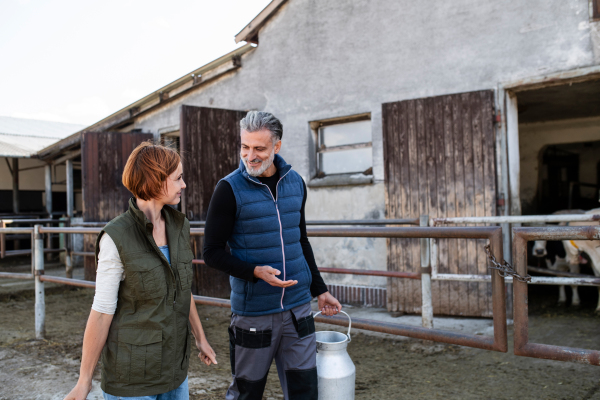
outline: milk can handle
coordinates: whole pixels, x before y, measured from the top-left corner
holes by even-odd
[[[351,317],[345,312],[340,310],[339,312],[344,314],[348,317],[349,321],[349,323],[347,335],[349,342],[351,342],[351,338],[350,334],[351,328]],[[314,314],[313,318],[322,313],[323,312],[319,311],[318,312]]]

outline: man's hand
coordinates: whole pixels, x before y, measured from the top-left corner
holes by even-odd
[[[328,316],[332,316],[337,314],[341,311],[342,307],[338,300],[334,297],[328,292],[326,292],[318,296],[318,307],[322,314]]]
[[[299,282],[295,280],[291,280],[283,281],[276,277],[282,273],[278,270],[269,266],[257,266],[254,270],[254,277],[261,279],[267,283],[272,286],[286,288],[294,285]]]
[[[77,384],[70,393],[66,396],[64,400],[86,400],[87,396],[91,390],[92,386],[91,383],[87,384],[79,382]]]
[[[198,356],[201,360],[203,362],[208,366],[212,364],[218,364],[216,360],[216,355],[214,351],[205,338],[203,341],[196,341],[196,346],[200,352]]]

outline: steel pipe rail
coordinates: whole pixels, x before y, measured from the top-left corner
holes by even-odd
[[[600,286],[600,278],[583,275],[582,277],[550,277],[532,276],[531,281],[527,284],[534,285],[565,285],[588,286]],[[491,282],[491,275],[456,274],[438,274],[432,275],[433,280],[461,281],[468,282]],[[512,283],[513,281],[512,277],[505,277],[505,283]]]
[[[40,275],[40,281],[45,282],[49,282],[67,285],[88,288],[96,288],[96,283],[92,281],[81,280],[77,279],[59,277],[55,276],[47,275]]]
[[[351,220],[318,220],[306,221],[306,225],[412,225],[419,226],[419,218],[406,218],[404,219],[373,219]],[[102,227],[108,223],[106,222],[83,222],[83,223],[71,225],[73,226],[96,227]],[[190,221],[190,227],[204,227],[206,222],[204,221]]]
[[[344,227],[323,228],[315,227],[307,228],[307,236],[316,237],[362,237],[385,238],[446,238],[469,239],[488,239],[492,231],[497,227],[356,227],[352,228]],[[60,233],[83,234],[97,234],[101,232],[102,228],[86,227],[45,227],[41,226],[39,229],[40,233]],[[190,228],[190,234],[194,236],[204,236],[204,228]],[[21,229],[19,228],[4,228],[7,229]]]
[[[592,275],[574,273],[562,271],[553,270],[545,268],[540,268],[529,266],[527,268],[529,272],[541,273],[542,274],[563,277],[586,278],[595,277]]]
[[[33,227],[22,227],[2,228],[0,226],[0,234],[32,234],[32,233],[34,229]]]
[[[317,269],[321,272],[325,273],[342,274],[356,275],[371,276],[377,276],[395,278],[401,278],[421,280],[421,273],[391,271],[364,270],[341,268],[330,268],[322,267]]]
[[[6,257],[10,256],[14,256],[29,255],[32,253],[32,249],[24,249],[20,250],[7,250],[5,251],[5,255]],[[46,248],[42,250],[45,254],[52,253],[58,253],[66,251],[66,249],[52,249]]]
[[[515,355],[555,360],[576,362],[600,366],[600,351],[541,344],[529,342],[528,321],[528,292],[527,283],[516,280],[513,282],[514,288],[514,351]],[[565,226],[561,227],[541,227],[513,228],[513,256],[514,268],[518,274],[523,275],[527,274],[527,242],[537,240],[600,240],[600,226]]]
[[[306,221],[306,225],[412,225],[419,226],[419,218],[407,218],[405,219],[375,219],[353,220],[318,220]]]
[[[81,234],[97,234],[101,232],[103,228],[95,228],[89,227],[91,228],[81,227],[48,227],[40,226],[39,233],[58,233]]]
[[[67,218],[63,219],[0,219],[1,222],[2,220],[5,224],[20,223],[31,223],[35,224],[50,223],[61,223],[68,222],[70,218]]]
[[[465,239],[489,239],[498,232],[499,227],[358,227],[356,228],[307,228],[307,235],[313,237],[363,237],[396,238],[406,238],[425,239],[429,238],[438,239],[446,238]]]
[[[353,328],[414,338],[452,344],[494,351],[503,351],[498,349],[493,337],[477,336],[436,329],[432,329],[409,325],[399,324],[395,324],[358,318],[352,318],[352,325]],[[340,317],[329,317],[317,316],[314,321],[341,326],[348,326],[348,320]]]
[[[230,308],[231,307],[230,300],[226,299],[215,298],[203,296],[193,295],[194,301],[197,304],[226,308]]]
[[[20,279],[29,280],[34,279],[34,274],[20,273],[4,272],[0,272],[0,278],[13,279]]]
[[[441,218],[432,218],[432,225],[451,224],[487,224],[512,223],[510,224],[521,223],[525,224],[536,223],[549,223],[572,222],[589,222],[600,221],[600,215],[584,214],[567,214],[563,215],[547,215],[525,216],[501,216],[479,217],[463,217]]]

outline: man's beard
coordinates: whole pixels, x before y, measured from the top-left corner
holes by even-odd
[[[263,161],[261,165],[258,169],[254,170],[251,169],[248,164],[248,160],[247,157],[241,157],[247,172],[250,176],[257,177],[261,175],[273,164],[275,152],[273,150],[270,155],[268,159]],[[259,159],[254,159],[256,160],[250,160],[252,161],[256,161]]]

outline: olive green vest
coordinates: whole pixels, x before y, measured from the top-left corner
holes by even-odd
[[[193,255],[189,243],[190,224],[185,215],[166,205],[162,211],[165,222],[171,261],[171,266],[156,244],[152,236],[153,226],[136,205],[135,198],[129,200],[129,210],[108,223],[98,236],[96,243],[96,262],[98,257],[100,239],[105,232],[115,243],[124,267],[125,279],[120,283],[117,306],[102,354],[102,375],[101,388],[108,394],[127,397],[155,395],[170,391],[180,386],[187,376],[190,351],[190,332],[189,317],[191,293]]]

